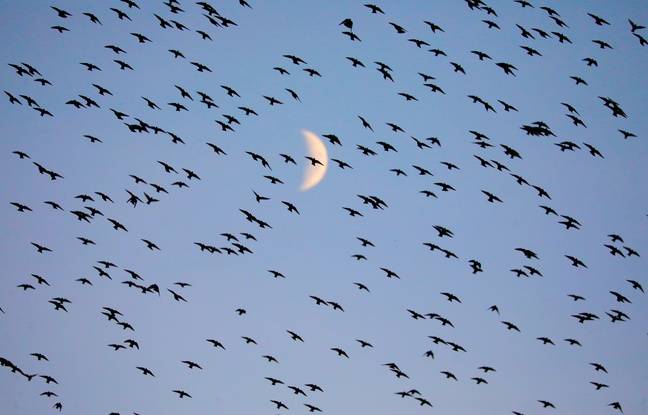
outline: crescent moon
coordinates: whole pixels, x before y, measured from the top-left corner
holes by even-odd
[[[313,165],[313,163],[309,161],[309,166],[304,170],[304,175],[300,189],[302,191],[306,191],[311,189],[321,182],[326,173],[328,165],[328,155],[326,147],[322,140],[317,135],[310,131],[306,130],[302,130],[306,145],[308,149],[309,155],[311,157],[322,163],[322,164]]]

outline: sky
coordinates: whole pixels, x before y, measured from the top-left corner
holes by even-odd
[[[491,2],[497,16],[470,9],[465,1],[381,1],[382,14],[372,14],[362,1],[249,1],[250,9],[232,0],[211,3],[237,26],[212,26],[196,3],[183,0],[176,15],[161,1],[138,1],[139,10],[119,1],[0,2],[2,55],[6,64],[29,63],[53,85],[43,86],[6,65],[0,77],[2,88],[23,103],[12,105],[4,94],[0,115],[1,210],[0,257],[4,269],[0,294],[0,355],[28,373],[54,376],[58,386],[0,369],[0,414],[52,413],[58,401],[64,414],[305,413],[311,403],[326,413],[437,413],[612,414],[610,403],[619,401],[625,414],[648,414],[648,320],[646,297],[625,280],[635,280],[648,289],[645,258],[648,245],[648,145],[646,49],[632,33],[627,19],[648,27],[648,11],[643,1],[533,2],[533,9],[508,0]],[[304,128],[318,135],[336,134],[342,146],[324,141],[329,157],[346,161],[353,169],[340,169],[330,159],[324,180],[307,192],[299,191],[308,164]],[[194,242],[232,248],[222,233],[233,233],[253,254],[232,255],[201,252]],[[135,117],[180,136],[185,144],[173,144],[168,134],[131,133],[123,122],[135,123]],[[530,185],[518,185],[508,172],[482,167],[475,156],[496,161],[550,194],[542,199]],[[134,270],[161,292],[144,294],[121,283],[131,279],[124,269]],[[641,255],[623,258],[609,254],[610,234],[616,234]],[[556,37],[525,39],[516,26],[566,34],[573,44],[559,43]],[[135,331],[126,331],[101,315],[102,307],[118,309]],[[547,122],[555,136],[533,137],[519,128],[537,121]],[[581,228],[566,230],[557,216],[544,214],[541,204],[580,221]],[[88,205],[103,212],[82,223],[69,212]],[[158,197],[158,203],[129,205],[127,191]],[[541,270],[543,277],[517,278],[510,270],[528,265]],[[64,103],[83,94],[101,107],[76,109]],[[455,326],[442,326],[438,319],[412,319],[407,310],[442,315]],[[388,204],[385,209],[373,209],[356,195],[376,195]],[[30,96],[54,115],[41,118],[20,95]],[[617,101],[628,117],[614,117],[599,96]],[[114,351],[106,345],[134,338],[141,348]],[[572,124],[562,103],[573,105],[587,128]],[[412,138],[438,137],[442,145],[419,149]],[[109,280],[96,273],[97,260],[114,262]],[[416,389],[434,408],[394,393]],[[232,133],[220,130],[224,113],[240,121]],[[348,17],[360,41],[350,41],[339,22]],[[554,7],[568,27],[560,28],[540,6]],[[182,23],[188,30],[160,27],[155,15]],[[429,74],[445,94],[431,92],[417,73]],[[628,321],[612,323],[605,313],[616,308],[629,315]],[[433,335],[465,347],[465,353],[431,342]],[[481,149],[470,131],[485,133],[493,147]],[[57,181],[39,173],[33,161],[64,176]],[[345,312],[314,303],[310,295],[341,304]],[[388,64],[395,82],[383,79],[374,61]],[[247,221],[240,208],[271,225],[267,230]],[[451,259],[422,245],[428,241],[458,255]],[[572,314],[594,312],[600,319],[579,324]],[[69,298],[68,312],[55,310],[49,299]],[[130,174],[165,187],[167,195],[132,179]],[[201,105],[197,90],[209,94],[218,108]],[[555,143],[573,141],[582,149],[562,152]],[[489,113],[467,95],[477,95],[497,110]],[[398,378],[383,363],[394,362],[409,378]],[[438,237],[434,224],[453,230],[454,237]],[[496,62],[515,64],[515,76],[505,74]],[[588,268],[572,267],[565,254],[580,258]],[[129,231],[115,231],[106,218],[118,219]],[[540,259],[527,259],[514,248],[532,249]],[[484,272],[472,274],[468,260],[480,261]],[[497,195],[504,203],[488,203],[482,189]],[[594,145],[605,158],[591,156],[583,143]],[[272,170],[264,167],[246,151],[264,156]],[[286,385],[299,385],[309,396],[296,396]],[[508,158],[502,144],[518,151],[522,158]],[[113,59],[125,60],[134,70],[121,71]],[[131,32],[145,34],[152,42],[139,44]],[[188,180],[181,168],[193,170],[202,180]],[[11,202],[28,205],[33,211],[20,214]],[[493,60],[478,61],[472,50],[486,52]],[[603,363],[609,373],[595,372],[589,362]],[[610,25],[597,26],[588,12],[604,18]],[[127,52],[118,56],[103,46],[118,45]],[[189,62],[206,64],[212,72],[198,72]],[[354,68],[345,57],[356,57],[367,67]],[[442,192],[436,182],[450,183],[457,191]],[[519,46],[530,46],[543,56],[528,56]],[[65,211],[54,211],[43,201],[58,201]],[[51,286],[38,285],[31,274],[43,275]],[[212,348],[207,338],[221,340],[226,350]],[[300,56],[307,64],[294,65],[285,54]],[[626,296],[632,303],[618,303],[610,290]],[[169,163],[180,173],[166,173],[158,161]],[[132,21],[118,19],[112,7],[126,12]],[[259,116],[245,116],[239,106],[254,108]],[[233,87],[241,97],[229,97],[221,85]],[[507,331],[502,321],[514,322],[521,332]],[[297,332],[305,342],[293,342],[285,330]],[[93,25],[83,12],[93,12],[102,22]],[[449,302],[441,292],[456,294],[462,303]],[[284,104],[269,106],[263,95],[275,97]],[[106,192],[115,203],[103,202],[94,192]],[[288,212],[282,200],[295,204],[300,214]],[[93,83],[109,89],[112,95],[99,95]],[[175,112],[170,102],[182,103],[189,111]],[[342,207],[354,208],[364,216],[350,217]],[[372,148],[376,156],[364,156],[357,146]],[[283,163],[281,153],[293,156],[297,165]],[[306,383],[320,385],[325,392],[309,392]],[[407,39],[422,39],[430,45],[418,48]],[[378,141],[390,143],[397,151],[384,152]],[[424,167],[434,176],[419,175],[412,165]],[[198,362],[203,369],[188,369],[183,360]],[[141,375],[138,365],[153,370],[155,377]],[[206,143],[220,146],[227,155],[215,154]],[[39,255],[30,242],[53,250]],[[194,100],[182,98],[175,84],[189,92]],[[602,49],[591,40],[604,40],[614,49]],[[161,250],[149,250],[141,239],[153,241]],[[57,24],[70,29],[61,35],[49,27]],[[169,49],[180,50],[187,59],[174,59]],[[88,71],[80,62],[94,63],[101,71]],[[381,267],[395,271],[400,278],[387,278]],[[278,410],[271,400],[283,401],[290,410]],[[72,13],[61,19],[50,5]],[[119,122],[109,108],[129,114]],[[153,100],[161,109],[149,109],[142,97]],[[184,390],[192,396],[181,400],[172,390]],[[385,123],[397,123],[405,132],[393,132]],[[91,238],[97,245],[82,246],[79,237]],[[552,402],[556,409],[543,409],[538,399]],[[213,40],[202,40],[195,30],[207,31]],[[284,184],[271,184],[264,175],[279,177]],[[273,386],[264,377],[278,378],[286,384]],[[489,29],[482,19],[496,22],[501,30]],[[79,194],[93,195],[95,202],[81,202]],[[37,288],[26,292],[16,286],[25,282]],[[84,134],[100,137],[102,143],[89,143]],[[565,338],[576,338],[583,347],[567,345]],[[447,380],[440,371],[451,371],[459,380]],[[310,77],[303,68],[316,69],[322,77]],[[433,34],[425,19],[444,29]],[[357,237],[369,239],[375,247],[363,247]],[[257,204],[253,191],[271,199]],[[170,184],[180,179],[190,186],[180,189]],[[361,348],[356,338],[370,342],[374,348]],[[338,357],[333,347],[342,348],[350,358]],[[301,101],[293,100],[285,88],[297,91]],[[498,99],[519,110],[505,112]],[[45,354],[50,361],[36,361],[34,352]],[[597,59],[598,67],[585,65],[586,57]],[[454,72],[451,61],[460,64],[466,73]],[[358,116],[364,117],[374,130],[364,129]],[[286,278],[274,278],[267,270],[279,270]],[[25,151],[31,159],[18,159],[15,150]],[[427,49],[442,49],[448,56],[436,56]],[[610,386],[597,392],[590,381]],[[371,292],[360,291],[353,282],[364,283]],[[268,363],[262,355],[273,355],[280,363]],[[479,366],[491,366],[497,371],[483,374]],[[408,30],[398,35],[390,21]],[[586,300],[575,302],[566,295],[579,294]],[[577,85],[571,76],[583,78],[588,85]],[[175,301],[168,288],[188,301]],[[460,169],[448,170],[441,162],[453,163]],[[489,383],[477,385],[471,377],[481,377]],[[618,129],[637,135],[625,140]],[[240,232],[251,233],[257,240],[245,240]],[[38,396],[49,389],[59,397]],[[542,345],[544,335],[556,345]],[[417,98],[406,102],[400,92]],[[648,28],[635,31],[647,38]],[[497,304],[500,314],[487,310]]]

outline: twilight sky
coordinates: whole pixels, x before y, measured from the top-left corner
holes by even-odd
[[[213,1],[213,20],[237,23],[221,28],[209,23],[206,11],[193,1],[183,0],[175,14],[165,2],[137,0],[138,9],[120,1],[0,1],[4,100],[0,105],[1,224],[0,355],[25,373],[53,376],[57,385],[0,367],[0,413],[15,415],[56,412],[56,402],[65,414],[247,414],[306,413],[310,404],[329,414],[367,413],[538,414],[614,414],[610,403],[619,402],[625,414],[648,414],[648,319],[646,296],[627,279],[648,289],[645,258],[648,253],[648,121],[644,115],[648,95],[646,29],[632,31],[628,19],[648,27],[648,9],[643,1],[532,2],[534,7],[507,0],[491,1],[495,16],[461,1],[382,1],[377,15],[358,1],[249,0],[250,9],[233,0]],[[303,128],[321,136],[329,156],[353,166],[343,170],[331,159],[324,180],[306,193],[299,190],[308,161]],[[135,331],[125,330],[101,314],[104,306],[118,310]],[[544,121],[554,136],[528,136],[520,127]],[[230,233],[254,253],[227,254],[224,248],[237,249],[223,234]],[[84,95],[101,107],[77,109],[65,103]],[[610,97],[628,116],[617,118],[599,97]],[[339,23],[348,17],[360,41],[351,41]],[[543,275],[517,278],[511,269],[537,268]],[[378,197],[388,205],[375,210],[357,195]],[[30,64],[43,75],[19,74],[11,65]],[[146,202],[145,193],[160,202],[128,204],[128,190]],[[100,210],[85,223],[70,211],[91,212],[85,206]],[[412,318],[407,309],[448,319],[454,328],[437,318]],[[54,116],[41,117],[24,96],[30,97]],[[48,301],[58,296],[71,300],[63,312]],[[235,117],[234,131],[223,131],[216,121],[227,123],[225,115]],[[156,283],[161,294],[126,286],[129,281],[146,287]],[[568,27],[560,27],[541,6],[550,6]],[[315,302],[309,295],[340,304],[345,312]],[[388,65],[394,82],[384,79],[375,61]],[[566,229],[561,214],[579,221],[580,229]],[[273,227],[264,229],[246,218],[241,209]],[[573,315],[592,313],[600,318],[580,324]],[[131,132],[124,123],[137,124],[149,125],[148,132]],[[124,345],[131,338],[140,346],[113,351],[109,344]],[[202,252],[194,241],[217,247],[222,253]],[[514,77],[495,65],[503,62],[515,65]],[[207,94],[218,107],[207,108],[197,91]],[[453,237],[439,237],[434,225],[452,230]],[[384,364],[391,361],[409,378],[399,377]],[[53,181],[34,162],[64,177]],[[483,272],[472,274],[469,260],[481,262]],[[528,259],[515,248],[531,249],[539,259]],[[575,151],[560,151],[560,142],[576,143]],[[503,203],[489,203],[482,190],[496,195]],[[307,63],[296,65],[282,55],[297,55]],[[495,113],[469,98],[470,94],[493,106]],[[167,132],[153,133],[154,125],[183,139],[177,144]],[[580,259],[587,267],[574,267],[565,254]],[[463,346],[463,353],[428,336]],[[213,348],[205,339],[220,340],[226,350]],[[421,393],[402,398],[394,393],[413,389]],[[103,46],[116,44],[126,52],[118,55]],[[323,135],[336,135],[343,145],[332,145]],[[483,149],[470,131],[485,134]],[[128,63],[134,70],[120,70],[114,59]],[[182,361],[196,361],[203,369],[189,369]],[[284,104],[270,106],[264,96],[275,97]],[[166,162],[179,173],[167,173],[158,161]],[[592,156],[584,142],[598,150],[604,158]],[[108,217],[128,228],[114,231]],[[366,67],[353,67],[347,57],[359,59]],[[299,334],[305,342],[294,342],[286,330]],[[39,255],[32,242],[52,249]],[[299,386],[308,396],[294,394],[288,386]],[[542,56],[529,56],[520,46],[530,47]],[[64,210],[54,210],[43,201],[56,201]],[[457,257],[427,248],[430,242]],[[240,96],[229,97],[222,85],[233,88]],[[198,72],[192,62],[206,65],[211,71]],[[195,172],[201,180],[189,179],[182,168]],[[136,367],[149,368],[156,376],[144,376]],[[297,165],[285,163],[280,153],[292,156]],[[456,190],[445,192],[435,183],[447,183]],[[50,5],[72,14],[62,19]],[[168,103],[181,103],[188,111],[176,111]],[[30,212],[19,212],[12,202],[30,207]],[[43,353],[50,361],[38,361],[30,353]],[[179,399],[174,390],[186,391],[192,398]],[[502,321],[513,323],[521,332],[507,330]],[[92,23],[84,12],[95,14],[102,24]],[[145,35],[151,42],[139,43],[133,33]],[[445,93],[433,92],[424,83],[438,85]],[[293,203],[300,213],[289,212],[283,202]],[[100,95],[94,84],[108,89],[112,95]],[[601,363],[609,372],[595,371],[592,362]],[[106,193],[115,203],[103,201],[95,192]],[[309,391],[308,383],[318,384],[324,392]],[[163,29],[155,15],[175,26]],[[247,116],[239,107],[252,108],[258,115]],[[38,284],[32,273],[45,278],[50,285]],[[551,198],[540,197],[533,185],[545,190]],[[96,245],[82,245],[78,237],[90,238]],[[125,270],[133,270],[145,280],[134,280]],[[216,145],[227,154],[216,154],[206,143]],[[449,302],[443,293],[454,294],[461,302]],[[289,409],[278,410],[271,400],[283,402]],[[110,109],[128,114],[120,122]],[[267,160],[269,170],[247,152]],[[589,13],[610,23],[598,26]],[[193,99],[183,98],[175,85],[187,91]],[[258,204],[253,191],[270,199]],[[281,179],[284,184],[271,184],[266,175]],[[70,30],[60,34],[50,27],[59,25]],[[594,58],[599,66],[588,66],[583,58]],[[358,116],[364,117],[374,131],[364,128]],[[24,151],[31,159],[20,159],[13,151]],[[546,214],[540,205],[551,207],[558,215]],[[280,363],[269,363],[262,355],[273,355]],[[169,49],[181,51],[185,58],[174,58]],[[498,99],[517,108],[506,112]],[[205,31],[213,40],[203,40],[196,30]],[[315,69],[322,77],[309,76],[305,68]],[[40,77],[52,82],[44,87],[34,80]],[[472,50],[490,55],[481,62]],[[379,142],[388,143],[397,151],[385,151]],[[520,185],[511,174],[519,175],[529,183]],[[331,348],[343,349],[349,357],[338,356]],[[505,145],[522,158],[509,158]],[[433,174],[420,176],[414,164]],[[176,302],[169,288],[187,300]],[[571,40],[560,44],[554,31]],[[607,244],[625,254],[612,256]],[[122,21],[111,7],[129,15]],[[442,27],[434,33],[424,20]],[[625,140],[619,129],[637,135]],[[151,183],[162,186],[168,193],[156,192]],[[381,267],[399,274],[389,279]],[[142,96],[161,107],[150,109]],[[586,124],[575,126],[567,113]],[[273,387],[265,377],[284,381]],[[351,217],[344,206],[364,215]],[[358,145],[375,151],[364,156]],[[149,250],[142,238],[161,249]],[[362,349],[356,338],[373,344]],[[603,50],[593,39],[613,46]],[[609,386],[598,391],[590,381]],[[89,72],[82,62],[101,68]],[[270,269],[287,277],[273,279]],[[109,270],[96,261],[115,263]],[[407,30],[400,35],[390,22]],[[420,49],[410,39],[426,41]],[[436,78],[424,82],[419,72]],[[610,321],[620,311],[624,321]],[[540,399],[556,407],[543,409]],[[363,247],[358,237],[375,244]],[[524,38],[520,26],[535,38]],[[102,140],[92,144],[84,135]]]

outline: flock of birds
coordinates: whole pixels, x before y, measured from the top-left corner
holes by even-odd
[[[46,119],[72,107],[82,117],[85,110],[109,111],[128,134],[165,136],[174,144],[196,145],[168,128],[146,121],[145,111],[165,111],[170,120],[176,112],[195,111],[199,105],[208,110],[223,111],[214,124],[222,135],[236,134],[236,128],[248,120],[263,116],[267,108],[301,102],[300,92],[288,87],[275,95],[259,95],[260,106],[252,105],[233,86],[218,82],[213,92],[193,91],[177,84],[163,86],[176,89],[177,100],[165,103],[142,95],[140,107],[117,108],[112,86],[88,81],[94,91],[74,96],[60,105],[41,106],[50,88],[56,88],[58,80],[48,78],[46,68],[26,61],[7,62],[15,78],[5,77],[7,104]],[[41,215],[45,209],[69,216],[70,220],[129,234],[150,251],[160,251],[162,246],[144,235],[134,235],[130,226],[111,213],[112,205],[125,203],[137,209],[160,202],[183,189],[205,191],[193,185],[209,176],[188,166],[152,159],[167,180],[160,184],[138,175],[125,173],[132,185],[123,192],[81,191],[71,200],[46,200],[37,205],[18,200],[10,202],[17,215]],[[109,25],[148,19],[158,24],[161,31],[195,31],[197,41],[213,42],[213,32],[239,25],[208,2],[164,1],[164,13],[148,12],[150,5],[130,0],[119,0],[110,6],[99,1],[95,10],[67,10],[64,5],[52,5],[52,36],[68,36],[70,19],[85,19],[98,30]],[[522,53],[533,59],[543,56],[539,42],[545,38],[566,45],[573,43],[566,31],[570,27],[556,9],[522,0],[513,0],[514,6],[529,10],[541,10],[546,16],[546,27],[500,27],[497,10],[480,0],[464,0],[469,16],[492,30],[520,37]],[[510,160],[521,160],[524,154],[510,145],[497,142],[481,131],[466,131],[476,149],[473,159],[484,169],[491,169],[537,195],[540,212],[573,233],[585,226],[572,214],[558,211],[548,189],[521,176],[494,155],[497,150]],[[237,233],[223,232],[218,240],[193,240],[185,242],[203,254],[243,257],[263,248],[260,232],[279,232],[264,215],[264,207],[275,202],[272,191],[251,191],[249,207],[239,209],[242,224],[253,227]],[[168,296],[171,301],[189,302],[188,287],[199,286],[201,281],[147,281],[136,269],[122,268],[107,258],[89,266],[94,275],[77,278],[73,283],[96,289],[103,282],[124,284],[130,295]],[[20,355],[0,356],[0,365],[26,382],[42,382],[42,394],[56,411],[65,411],[64,402],[76,398],[57,394],[58,376],[49,373],[47,350]],[[350,144],[334,133],[321,134],[335,152],[334,169],[345,170],[347,174],[361,174],[341,154],[356,151],[368,158],[391,152],[398,153],[397,146],[411,145],[418,151],[443,151],[443,140],[437,137],[403,139],[396,143],[382,139],[371,146],[366,142]],[[644,287],[637,276],[609,288],[609,308],[602,313],[590,310],[574,312],[570,318],[583,325],[598,320],[621,324],[632,319],[627,305],[644,300]],[[365,13],[333,23],[353,45],[361,45],[366,33],[359,32],[353,22],[385,15],[385,28],[417,49],[427,49],[435,59],[446,59],[452,52],[432,47],[431,40],[410,37],[408,29],[391,20],[380,5],[364,4]],[[94,72],[145,70],[128,63],[129,54],[146,53],[146,48],[156,47],[156,33],[133,32],[131,45],[104,44],[106,63],[78,61],[91,79]],[[298,405],[308,412],[326,412],[317,402],[318,393],[325,393],[326,387],[315,383],[295,384],[271,374],[263,378],[276,390],[277,398],[268,402],[269,410],[287,411],[289,397],[304,398]],[[480,259],[453,252],[448,242],[456,237],[450,225],[433,224],[434,238],[421,242],[422,249],[447,259],[465,261],[467,273],[477,276],[486,270]],[[521,134],[551,140],[561,153],[585,149],[593,158],[604,159],[604,153],[592,143],[561,140],[546,120],[520,125]],[[137,333],[125,310],[102,304],[96,311],[130,337],[104,346],[116,352],[141,349]],[[393,393],[403,401],[403,411],[410,411],[413,406],[434,407],[434,396],[422,393],[423,385],[412,385],[405,369],[393,362],[379,362],[389,373],[411,386]],[[66,181],[66,172],[50,166],[47,160],[34,160],[25,149],[12,151],[24,175],[39,174],[50,182]],[[606,383],[606,362],[594,361],[583,364],[591,367],[591,387],[606,394],[602,406],[623,414],[623,402],[615,398],[613,385]],[[341,213],[357,219],[391,207],[383,196],[357,194],[356,204],[340,206]],[[599,55],[615,47],[606,41],[604,28],[612,23],[593,12],[583,16],[601,28],[600,39],[592,39],[592,54],[582,58],[584,68],[598,68]],[[613,256],[633,261],[641,257],[641,249],[614,232],[601,237],[601,245]],[[522,261],[509,270],[517,278],[544,277],[539,265],[540,254],[529,247],[515,247]],[[326,76],[304,58],[287,52],[272,70],[284,77],[298,70],[313,78]],[[239,156],[256,161],[261,176],[271,185],[284,184],[269,156],[248,149]],[[354,70],[374,68],[389,85],[398,83],[392,67],[381,61],[370,63],[353,56],[340,57]],[[64,282],[53,282],[45,276],[28,272],[29,276],[17,284],[15,296],[51,289]],[[495,65],[506,77],[515,78],[519,71],[515,64],[493,57],[482,49],[469,51],[480,65]],[[403,318],[436,321],[444,330],[455,328],[451,316],[403,307]],[[467,353],[467,348],[447,336],[428,335],[431,346],[422,356],[433,360],[438,349],[445,347],[454,352]],[[168,49],[170,65],[191,65],[201,77],[212,72],[212,68],[177,49]],[[467,95],[468,102],[483,107],[485,112],[519,112],[517,105],[498,98],[495,103],[475,94]],[[410,197],[437,199],[457,190],[452,184],[439,179]],[[600,103],[615,121],[627,122],[628,114],[616,99],[594,93],[592,99]],[[493,304],[485,311],[497,317],[504,330],[530,335],[528,330],[515,322],[514,316],[500,317],[500,305]],[[76,314],[75,299],[56,294],[47,300],[55,312]],[[629,18],[627,24],[628,42],[634,41],[641,48],[646,46],[645,27]],[[585,347],[577,337],[560,339],[542,334],[536,340],[547,346]],[[571,102],[558,103],[575,127],[587,128],[584,115]],[[485,364],[475,368],[471,381],[478,385],[489,384],[497,368]],[[389,169],[396,176],[435,176],[430,167],[412,164],[410,168]],[[418,72],[422,85],[434,94],[446,95],[445,88],[434,75]],[[353,234],[363,252],[350,255],[357,261],[367,261],[368,252],[380,242]],[[46,235],[37,235],[31,243],[36,254],[56,255],[57,247],[45,244]],[[341,301],[309,295],[314,305],[345,313]],[[208,30],[192,28],[182,23],[182,15],[199,12]],[[430,37],[449,31],[444,22],[423,21]],[[379,129],[378,123],[358,114],[358,128],[370,133]],[[588,268],[586,260],[565,252],[565,267]],[[481,192],[486,203],[501,204],[506,198],[484,187]],[[33,97],[20,91],[24,82],[37,82],[43,93]],[[282,166],[298,165],[299,157],[281,152],[276,158]],[[228,345],[221,339],[205,337],[204,341],[216,351],[226,352]],[[537,397],[537,408],[559,408],[561,404],[550,397]],[[623,140],[638,140],[640,135],[624,125],[616,130]],[[216,157],[235,157],[213,141],[205,143]],[[149,378],[159,377],[155,367],[140,365],[132,369]],[[467,74],[464,64],[449,60],[449,70],[458,77]],[[192,399],[192,392],[179,386],[167,392],[181,399]],[[328,350],[343,359],[351,359],[351,351],[334,344]],[[389,132],[407,137],[406,129],[393,122],[383,122]],[[355,339],[359,352],[381,347],[366,339]],[[101,243],[86,236],[76,237],[82,250]],[[569,301],[586,308],[586,297],[577,293],[567,293]],[[446,290],[439,295],[450,303],[463,303],[458,294]],[[290,214],[303,214],[293,201],[281,200],[281,204]],[[402,275],[391,268],[378,267],[386,278],[400,280]],[[371,293],[370,283],[356,281],[353,289],[367,295]],[[442,160],[441,167],[450,174],[461,169],[458,164]],[[0,308],[0,320],[17,317],[18,310]],[[203,370],[203,364],[189,359],[180,362],[190,370]],[[439,373],[446,381],[459,381],[458,375],[447,368]],[[294,343],[306,342],[299,332],[286,329],[286,334]],[[589,82],[580,75],[567,75],[578,87],[587,87]],[[324,160],[306,155],[305,165],[324,167]],[[268,276],[277,280],[288,278],[281,270],[267,269]],[[405,102],[420,100],[413,92],[396,92]],[[262,352],[271,373],[279,358]],[[243,344],[261,347],[252,336],[240,336]],[[105,142],[99,137],[88,134],[82,136],[94,145]],[[242,7],[254,10],[250,2],[239,0]],[[513,414],[524,415],[524,409],[510,408]],[[242,307],[234,311],[241,317],[248,311]],[[214,77],[205,82],[206,88],[214,85]]]

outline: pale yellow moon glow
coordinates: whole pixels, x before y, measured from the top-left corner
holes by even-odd
[[[307,160],[308,164],[304,172],[304,177],[300,189],[302,191],[306,191],[316,186],[324,177],[326,173],[328,165],[328,155],[326,147],[322,140],[317,135],[310,131],[306,130],[302,130],[306,145],[308,149],[309,156],[321,162],[324,165],[312,165],[311,161]]]

